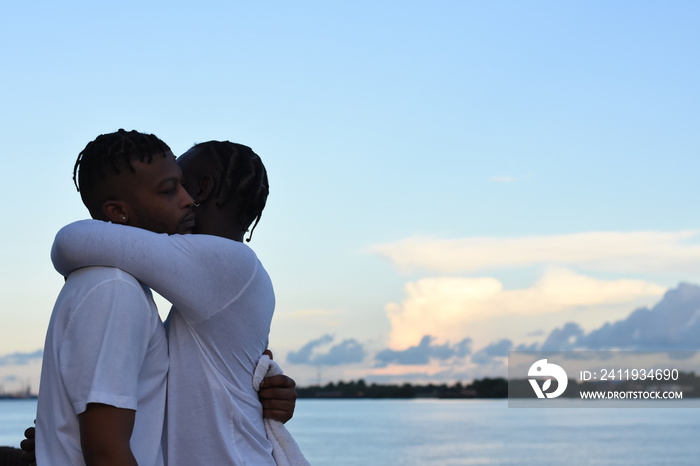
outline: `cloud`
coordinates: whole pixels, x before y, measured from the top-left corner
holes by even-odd
[[[524,180],[530,179],[532,176],[531,172],[526,174],[517,176],[507,175],[503,175],[491,177],[489,181],[493,183],[498,183],[502,184],[507,183],[512,183]]]
[[[606,324],[582,337],[577,340],[578,344],[588,349],[623,348],[633,350],[654,350],[658,349],[679,350],[693,350],[700,349],[700,341],[698,337],[700,333],[700,287],[682,283],[677,289],[669,290],[661,301],[651,309],[645,308],[637,309],[625,319]]]
[[[346,339],[339,344],[331,347],[327,354],[318,354],[311,362],[312,364],[331,365],[339,365],[363,362],[365,355],[365,351],[362,345],[353,339]]]
[[[519,351],[538,351],[539,348],[537,343],[533,343],[529,344],[520,343],[514,349],[514,350]]]
[[[297,351],[290,351],[287,355],[287,362],[294,364],[308,364],[311,360],[314,349],[319,346],[324,345],[333,341],[333,337],[327,334],[315,340],[310,341]]]
[[[471,359],[475,364],[483,365],[492,364],[496,358],[503,358],[508,356],[508,352],[513,345],[510,339],[503,339],[485,347],[473,354]]]
[[[442,381],[469,380],[486,377],[505,376],[507,369],[505,358],[510,350],[525,351],[604,350],[618,349],[644,351],[700,350],[700,285],[681,284],[675,289],[665,291],[654,306],[636,308],[621,319],[586,329],[578,322],[568,322],[545,334],[541,332],[524,332],[525,342],[519,342],[514,338],[503,338],[503,333],[481,345],[475,340],[487,338],[474,329],[480,315],[468,316],[472,322],[457,326],[460,306],[454,305],[455,314],[441,322],[443,333],[421,333],[408,344],[398,348],[383,348],[373,354],[367,354],[368,344],[362,345],[351,338],[334,345],[334,336],[326,335],[308,342],[297,351],[288,355],[289,362],[311,366],[323,365],[329,369],[324,374],[332,380],[339,380],[351,372],[356,377],[385,383],[411,380],[422,383]],[[512,301],[512,309],[528,300],[523,298],[536,289],[521,290],[506,299],[502,293],[509,293],[489,280],[470,282],[482,285],[473,289],[463,289],[464,282],[459,279],[445,287],[448,296],[463,298],[472,303],[482,300],[484,306]],[[446,284],[434,283],[421,289],[427,293],[414,296],[414,304],[425,312],[414,315],[418,331],[439,328],[434,323],[442,318],[435,301],[426,297]],[[486,318],[493,320],[500,331],[507,319],[496,306]],[[583,295],[595,293],[595,288],[605,288],[612,284],[593,281],[593,287],[584,287]],[[405,342],[409,327],[397,332],[396,339]],[[550,272],[570,278],[570,271],[557,269]],[[550,312],[531,303],[529,312]],[[342,365],[373,361],[373,367],[357,364],[349,368]],[[606,299],[616,294],[604,290],[602,297]],[[542,280],[554,286],[562,282],[555,280]],[[481,293],[478,289],[486,290],[495,294]],[[572,286],[582,285],[574,279]],[[544,302],[543,294],[536,302]],[[532,336],[538,336],[536,341],[532,342]],[[474,344],[479,350],[472,352]],[[587,277],[579,277],[586,283]]]
[[[32,352],[17,352],[8,354],[0,355],[0,381],[3,385],[2,389],[8,393],[12,393],[16,391],[26,391],[28,387],[32,388],[32,392],[36,394],[39,381],[43,354],[43,350],[40,349]]]
[[[446,340],[459,341],[466,335],[474,335],[474,325],[486,325],[506,316],[545,314],[604,305],[626,303],[645,298],[661,296],[666,289],[655,284],[639,280],[598,280],[561,268],[550,268],[532,288],[505,290],[500,282],[493,278],[475,278],[453,277],[427,278],[408,283],[405,288],[406,296],[402,303],[390,303],[385,307],[391,326],[389,347],[396,349],[405,348],[427,335],[438,335]]]
[[[435,338],[429,335],[424,335],[417,346],[411,346],[404,350],[398,350],[386,349],[375,354],[376,367],[385,367],[390,364],[409,365],[419,365],[428,364],[431,359],[446,360],[455,357],[464,357],[470,353],[470,346],[471,340],[467,338],[452,346],[448,343],[437,345],[433,345]]]
[[[586,333],[574,322],[567,323],[564,327],[553,330],[539,348],[545,350],[605,350],[618,349],[643,351],[660,350],[675,351],[700,349],[700,287],[688,284],[681,284],[675,289],[669,290],[653,308],[640,308],[634,311],[626,318],[610,323],[606,323],[598,328]]]
[[[649,273],[665,271],[677,273],[681,271],[696,272],[700,264],[700,246],[697,242],[700,230],[673,232],[644,231],[632,232],[591,232],[561,235],[505,238],[478,237],[454,239],[421,238],[415,237],[395,242],[376,245],[370,248],[371,252],[386,258],[400,270],[426,270],[441,273],[472,272],[485,269],[525,267],[540,264],[575,265],[579,268],[599,271],[624,272],[638,273],[641,269]]]
[[[513,182],[517,179],[516,178],[511,176],[495,176],[497,177],[493,177],[488,181],[495,183],[509,183]]]
[[[577,323],[569,322],[564,325],[561,329],[554,329],[548,336],[541,346],[541,350],[554,350],[558,351],[573,350],[577,345],[580,338],[584,335],[584,331]]]
[[[13,353],[0,356],[0,366],[7,366],[26,365],[36,361],[41,362],[43,355],[43,350],[40,349],[30,353]]]
[[[365,357],[365,351],[363,346],[354,339],[347,339],[338,344],[331,347],[324,353],[318,351],[318,348],[326,346],[334,340],[333,336],[326,334],[319,338],[311,341],[307,343],[297,351],[292,351],[287,354],[287,362],[294,364],[317,365],[328,365],[332,366],[357,363],[362,362]]]

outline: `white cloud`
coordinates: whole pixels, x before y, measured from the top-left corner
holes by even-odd
[[[391,326],[389,346],[396,349],[402,349],[415,344],[425,335],[433,335],[447,340],[458,341],[466,336],[474,336],[478,342],[478,334],[503,332],[502,322],[510,316],[532,316],[616,304],[629,304],[629,308],[641,299],[659,298],[666,288],[641,280],[601,280],[592,278],[561,268],[551,268],[532,288],[505,290],[500,282],[493,278],[463,278],[457,277],[425,278],[406,284],[406,298],[400,303],[390,303],[385,307]],[[501,333],[500,338],[507,336]]]
[[[532,175],[530,173],[526,174],[517,176],[507,175],[494,176],[489,179],[490,182],[495,183],[512,183],[530,179]]]
[[[555,264],[579,267],[590,270],[618,272],[668,272],[681,273],[685,271],[695,273],[700,267],[700,244],[691,242],[698,239],[700,231],[668,232],[644,231],[634,232],[592,232],[560,235],[507,238],[478,237],[457,239],[413,238],[372,246],[370,251],[388,259],[401,270],[421,269],[443,273],[470,272],[484,269],[525,267],[537,264]]]
[[[488,181],[495,183],[510,183],[515,181],[515,178],[511,176],[495,176],[497,177],[493,177]]]
[[[0,366],[0,392],[14,393],[19,392],[24,392],[28,386],[32,393],[38,393],[40,377],[41,363],[41,358],[35,358],[26,362],[22,361],[18,364],[10,364]]]

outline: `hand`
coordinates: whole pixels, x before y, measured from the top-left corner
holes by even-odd
[[[24,433],[25,439],[20,442],[20,447],[23,451],[21,457],[22,463],[30,465],[36,465],[35,444],[35,427],[28,427]]]
[[[276,420],[284,423],[291,419],[293,415],[297,396],[295,388],[295,381],[289,377],[284,375],[276,375],[264,379],[261,383],[259,391],[259,397],[263,407],[263,417]]]

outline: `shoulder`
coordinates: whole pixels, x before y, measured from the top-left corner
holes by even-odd
[[[174,235],[170,236],[171,240],[177,243],[197,256],[198,258],[215,256],[219,256],[225,260],[230,260],[234,259],[242,261],[254,262],[257,258],[256,254],[250,247],[243,243],[225,238],[211,235],[193,234],[187,235]]]
[[[78,303],[84,300],[94,301],[99,296],[106,300],[124,301],[129,299],[132,303],[148,307],[150,291],[134,277],[120,269],[113,267],[94,266],[81,268],[71,273],[67,278],[63,288],[61,294],[68,297],[72,296],[73,302]]]
[[[76,270],[69,275],[66,281],[66,285],[79,284],[85,286],[98,286],[103,284],[114,283],[123,284],[128,286],[132,286],[141,290],[141,286],[136,278],[120,269],[114,267],[94,266],[90,267],[84,267]]]
[[[86,329],[95,328],[107,325],[113,328],[127,328],[132,329],[140,328],[147,333],[152,333],[153,327],[161,321],[150,295],[150,291],[132,276],[119,269],[111,267],[85,267],[70,274],[56,302],[54,313],[65,316],[67,328],[80,332]]]

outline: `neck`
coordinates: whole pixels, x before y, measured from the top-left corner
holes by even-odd
[[[203,203],[201,206],[195,209],[196,217],[196,225],[193,232],[199,234],[204,234],[217,236],[240,242],[242,243],[247,229],[242,229],[234,219],[237,218],[236,213],[231,211],[214,206],[211,209],[208,204]]]

